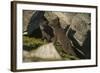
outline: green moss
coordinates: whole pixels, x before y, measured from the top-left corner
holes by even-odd
[[[39,38],[30,37],[26,36],[23,36],[23,45],[30,47],[34,49],[35,49],[42,45],[47,43],[47,41],[45,41]]]

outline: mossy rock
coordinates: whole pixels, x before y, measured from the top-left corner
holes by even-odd
[[[41,39],[42,38],[37,38],[25,36],[23,36],[23,46],[25,46],[27,50],[28,49],[36,49],[42,45],[46,44],[48,42]]]

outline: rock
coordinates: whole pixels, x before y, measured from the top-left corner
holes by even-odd
[[[62,58],[59,54],[57,50],[55,48],[53,44],[54,43],[51,43],[43,45],[38,48],[34,50],[29,51],[23,50],[23,62],[28,62],[41,61],[49,61],[62,60]]]
[[[45,39],[49,42],[51,42],[53,37],[54,37],[53,30],[48,24],[46,21],[43,21],[40,25],[40,29],[42,33],[42,39]]]
[[[29,22],[29,24],[27,28],[28,30],[27,29],[28,35],[34,34],[33,33],[33,31],[39,28],[40,24],[43,20],[41,19],[44,17],[44,13],[46,12],[43,11],[36,11],[32,16]]]
[[[71,27],[70,28],[74,30],[75,31],[76,31],[75,35],[73,36],[76,38],[80,45],[82,45],[85,39],[86,35],[88,31],[88,29],[89,31],[91,26],[90,22],[91,22],[89,14],[78,14],[74,16],[72,20]]]
[[[51,20],[56,18],[57,16],[52,12],[45,12],[44,17],[45,15],[45,17],[50,23]]]
[[[23,50],[23,62],[31,62],[32,60],[32,58],[29,51],[27,51]]]
[[[24,24],[23,28],[23,32],[27,31],[27,28],[29,24],[29,22],[31,18],[31,17],[35,12],[36,11],[28,10],[24,10],[23,13],[23,26]]]
[[[83,49],[81,50],[85,53],[86,57],[84,58],[90,59],[91,57],[91,34],[90,30],[89,30],[86,35],[86,37],[83,43],[83,47],[82,45]]]
[[[34,51],[34,49],[31,53],[32,58],[33,57],[37,57],[41,58],[45,60],[61,60],[62,58],[61,57],[55,48],[53,44],[54,43],[50,43],[45,45],[38,47],[40,48],[36,48],[38,49]]]
[[[57,17],[58,17],[62,28],[65,28],[66,26],[71,24],[72,18],[77,14],[75,13],[70,13],[58,12],[45,12],[44,16],[46,17],[49,22],[53,19]]]
[[[66,12],[68,13],[62,12],[52,12],[59,17],[60,23],[62,28],[65,28],[69,25],[71,25],[71,22],[73,18],[76,14],[77,13],[72,13]]]

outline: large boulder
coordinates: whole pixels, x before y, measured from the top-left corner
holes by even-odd
[[[73,18],[72,20],[71,27],[70,28],[76,31],[75,35],[73,36],[76,38],[80,45],[82,45],[84,41],[86,38],[87,32],[90,30],[91,26],[91,19],[90,21],[91,17],[90,19],[90,14],[87,14],[83,13],[85,14],[81,13],[80,14],[76,14]]]
[[[36,57],[37,57],[47,60],[61,60],[61,57],[55,48],[53,44],[54,43],[50,43],[39,47],[38,49],[37,47],[37,50],[31,52],[31,56]]]
[[[58,60],[62,60],[62,59],[58,52],[55,48],[53,44],[54,43],[48,43],[50,44],[46,44],[39,47],[35,50],[29,51],[30,52],[26,51],[25,52],[24,50],[23,55],[24,62],[39,61],[48,61],[53,60],[51,61]]]

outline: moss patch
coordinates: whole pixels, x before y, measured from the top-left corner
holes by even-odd
[[[26,49],[30,48],[33,49],[37,49],[38,47],[47,43],[47,41],[45,41],[39,38],[30,37],[26,36],[23,36],[23,44],[25,47],[29,47]]]

